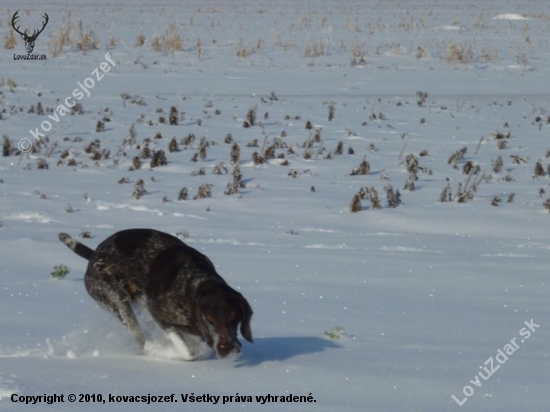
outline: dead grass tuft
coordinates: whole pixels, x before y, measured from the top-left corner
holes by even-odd
[[[471,46],[459,43],[458,44],[452,43],[447,46],[447,62],[450,64],[457,64],[455,63],[463,64],[467,64],[471,63],[474,59],[474,52]]]
[[[4,44],[4,48],[12,50],[10,49],[13,49],[17,44],[17,43],[14,30],[10,29],[9,34],[6,38]]]
[[[172,22],[167,32],[161,36],[156,35],[152,42],[152,49],[159,52],[168,53],[183,51],[183,41],[181,37],[177,28],[176,23]]]

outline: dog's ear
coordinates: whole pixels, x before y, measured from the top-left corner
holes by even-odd
[[[253,339],[250,324],[251,319],[253,312],[251,307],[245,298],[240,294],[242,316],[240,330],[243,337],[249,342],[253,343]]]

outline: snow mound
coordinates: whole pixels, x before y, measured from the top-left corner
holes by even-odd
[[[7,216],[7,219],[24,222],[33,223],[45,224],[52,223],[52,219],[38,212],[21,212],[17,213],[14,213]]]
[[[3,379],[0,375],[0,401],[10,399],[10,397],[14,394],[18,393],[18,390],[12,387],[12,385],[13,385],[11,380],[7,380]]]
[[[4,399],[9,399],[13,394],[18,393],[14,390],[12,390],[8,388],[0,387],[0,401]]]
[[[514,14],[509,13],[505,14],[500,14],[494,17],[493,16],[493,20],[529,20],[529,19],[525,17],[518,14]]]

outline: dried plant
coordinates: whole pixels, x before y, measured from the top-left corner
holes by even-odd
[[[188,196],[188,189],[185,187],[183,187],[180,191],[178,197],[178,201],[187,200]]]
[[[44,158],[38,158],[37,161],[37,169],[49,169],[49,165],[48,164]]]
[[[6,157],[11,155],[15,152],[15,148],[12,144],[9,138],[5,135],[3,135],[2,140],[3,138],[2,150],[3,156]]]
[[[84,230],[80,232],[79,237],[81,238],[85,238],[87,239],[95,237],[88,231],[84,231]]]
[[[468,161],[464,164],[463,169],[463,174],[469,175],[472,174],[476,174],[480,172],[480,166],[477,164],[471,161]]]
[[[170,153],[175,152],[179,152],[179,146],[175,137],[170,141],[168,148],[168,149]]]
[[[231,153],[230,155],[232,164],[238,164],[240,161],[240,147],[237,142],[234,142],[231,148]]]
[[[440,202],[451,202],[452,200],[452,192],[450,184],[450,182],[447,178],[447,184],[443,191],[442,192],[439,199]]]
[[[452,43],[447,46],[447,63],[454,63],[467,64],[472,62],[474,58],[474,52],[471,46],[462,44],[456,44]]]
[[[80,28],[80,37],[76,43],[76,49],[83,51],[94,50],[98,50],[100,46],[99,39],[93,31],[91,31],[88,33],[82,33],[82,28]],[[80,24],[81,26],[81,21]]]
[[[89,154],[100,150],[100,147],[101,143],[99,139],[96,139],[89,144],[89,145],[85,147],[84,151]]]
[[[233,174],[233,181],[227,184],[226,188],[224,192],[225,195],[234,195],[239,193],[240,181],[241,176],[240,175],[240,171],[238,175]]]
[[[151,158],[152,154],[152,152],[149,147],[148,144],[145,144],[139,154],[139,158],[144,159]]]
[[[198,154],[201,159],[201,160],[205,160],[207,157],[207,149],[208,145],[206,144],[202,144],[199,149]]]
[[[266,149],[264,153],[264,158],[267,159],[274,159],[276,156],[276,146],[277,145],[273,144]]]
[[[228,169],[227,168],[223,162],[221,162],[215,166],[214,167],[212,173],[215,174],[226,174],[228,173]]]
[[[195,176],[204,175],[206,174],[206,171],[204,167],[201,167],[199,170],[191,172],[191,176]]]
[[[510,155],[511,159],[512,157],[512,161],[514,164],[518,164],[518,165],[523,163],[527,163],[527,159],[524,158],[518,155]]]
[[[418,178],[415,173],[409,172],[408,175],[407,180],[403,188],[403,190],[415,191],[415,183]]]
[[[537,177],[544,176],[545,174],[545,172],[544,167],[543,167],[541,162],[539,161],[537,161],[537,162],[534,169],[534,175]]]
[[[474,198],[474,194],[476,186],[477,185],[468,186],[468,180],[464,186],[462,183],[459,183],[455,197],[458,203],[465,203]]]
[[[416,92],[417,100],[417,106],[420,107],[424,107],[426,103],[428,98],[428,93],[426,92],[418,91]]]
[[[265,164],[265,159],[259,152],[255,151],[252,155],[252,160],[255,165]]]
[[[353,214],[354,213],[362,211],[362,209],[361,198],[359,194],[355,194],[352,199],[351,203],[350,204],[350,210]]]
[[[129,130],[129,137],[130,139],[129,144],[132,145],[136,144],[137,134],[135,126],[135,122],[134,124],[133,122]]]
[[[199,186],[198,191],[194,198],[193,199],[195,200],[204,198],[208,198],[212,197],[211,190],[212,184],[201,184],[203,185]]]
[[[98,119],[96,126],[96,133],[105,132],[105,123],[103,121],[99,120]]]
[[[145,190],[144,185],[144,181],[141,179],[139,179],[136,183],[132,195],[134,198],[139,200],[142,196],[148,194],[147,190]]]
[[[374,209],[381,209],[382,207],[380,201],[378,197],[378,194],[375,188],[373,187],[371,187],[369,192],[370,194],[371,208]]]
[[[449,159],[448,160],[448,164],[455,164],[463,160],[464,156],[467,152],[467,147],[463,147],[463,148],[453,153]]]
[[[511,133],[509,132],[505,134],[504,134],[500,132],[495,132],[491,134],[495,139],[499,140],[503,139],[507,139],[511,138]]]
[[[351,173],[352,176],[357,175],[366,175],[370,174],[371,167],[370,166],[369,162],[368,162],[365,157],[360,164],[358,168],[354,168]]]
[[[401,202],[400,197],[400,193],[398,190],[394,192],[393,187],[389,184],[384,187],[384,188],[387,198],[388,206],[392,208],[396,208]]]
[[[169,115],[169,124],[172,125],[178,125],[179,121],[179,113],[176,107],[177,106],[171,106],[170,112]]]
[[[329,110],[328,117],[328,121],[332,121],[334,119],[335,113],[335,103],[331,101],[329,104]]]
[[[405,162],[406,164],[406,168],[409,173],[409,178],[413,177],[414,181],[418,180],[417,174],[420,168],[418,158],[411,153],[411,154],[407,155]]]
[[[14,30],[10,28],[9,33],[9,34],[6,38],[4,44],[4,48],[7,49],[13,49],[17,44]]]
[[[153,40],[151,46],[153,50],[165,53],[171,53],[181,51],[183,51],[183,42],[177,28],[176,23],[171,23],[169,28],[165,35],[160,36],[156,36]]]
[[[153,168],[167,165],[167,161],[166,156],[164,150],[160,149],[162,150],[154,151],[153,150],[153,154],[152,159],[150,163],[150,167]]]
[[[370,199],[370,189],[366,187],[362,187],[358,192],[359,197],[363,200]]]
[[[190,134],[182,139],[182,144],[187,148],[193,145],[196,139],[195,135],[192,133],[190,133]]]
[[[493,165],[492,170],[494,173],[500,173],[502,170],[503,164],[503,160],[501,156],[499,155],[495,161],[493,161]]]
[[[255,125],[256,122],[257,106],[255,105],[251,107],[247,113],[246,118],[245,124],[248,124],[248,126],[244,126],[244,124],[243,123],[243,127],[249,127]]]
[[[145,42],[145,38],[142,33],[141,30],[137,38],[136,39],[135,47],[141,47],[143,46]]]

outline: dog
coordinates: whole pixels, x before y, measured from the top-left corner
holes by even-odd
[[[105,309],[114,314],[134,336],[141,348],[145,347],[146,339],[132,308],[132,302],[143,302],[154,319],[180,351],[185,360],[193,360],[203,355],[206,350],[204,342],[215,351],[219,358],[241,353],[241,344],[236,336],[240,325],[240,333],[248,342],[253,342],[250,323],[253,312],[247,300],[238,292],[229,286],[217,272],[210,259],[174,236],[152,229],[129,229],[115,233],[99,244],[95,251],[84,245],[65,233],[59,233],[59,240],[80,256],[89,261],[84,280],[87,292]]]

